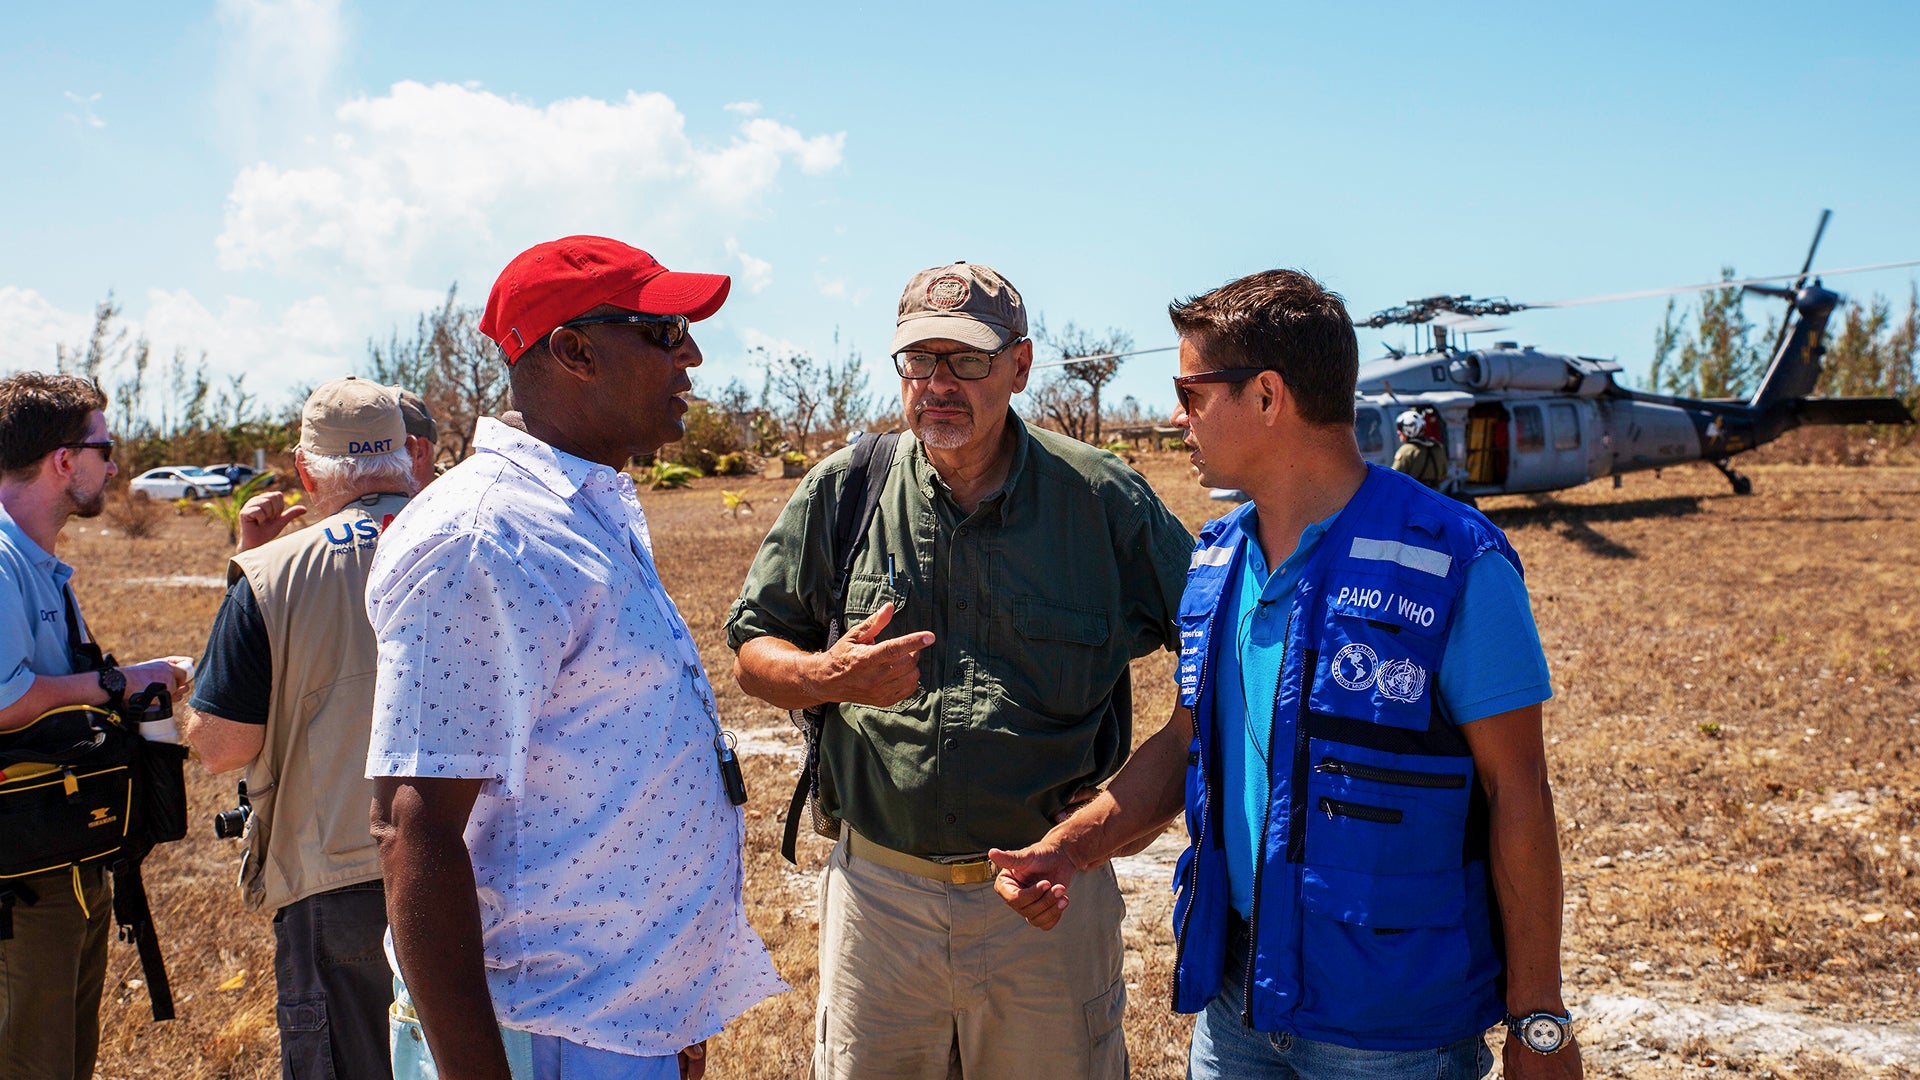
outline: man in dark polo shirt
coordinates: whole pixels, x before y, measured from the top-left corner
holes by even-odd
[[[1121,899],[1110,866],[1096,869],[1053,934],[1034,932],[995,895],[987,850],[1038,840],[1079,791],[1112,775],[1130,750],[1131,708],[1121,683],[1131,659],[1177,645],[1175,618],[1193,540],[1140,476],[1111,454],[1021,422],[1008,406],[1027,381],[1033,355],[1021,296],[988,267],[957,263],[916,274],[902,298],[892,348],[911,434],[871,470],[883,493],[843,599],[831,595],[839,560],[830,538],[852,455],[839,452],[814,469],[767,536],[727,624],[741,688],[784,709],[829,705],[821,738],[820,805],[846,823],[821,882],[820,994],[813,1075],[822,1078],[970,1075],[1124,1077]],[[849,632],[828,648],[828,620],[842,613]]]

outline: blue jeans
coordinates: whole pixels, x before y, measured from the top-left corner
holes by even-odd
[[[1370,1051],[1304,1039],[1290,1033],[1264,1033],[1246,1027],[1242,1022],[1247,942],[1243,931],[1230,934],[1225,977],[1221,990],[1213,997],[1193,1030],[1187,1077],[1191,1080],[1477,1080],[1491,1071],[1493,1057],[1482,1035],[1474,1035],[1435,1049],[1411,1051]]]

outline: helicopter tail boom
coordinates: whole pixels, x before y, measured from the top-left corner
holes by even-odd
[[[1916,419],[1900,399],[1892,397],[1834,397],[1803,399],[1795,403],[1794,412],[1798,425],[1837,425],[1870,424],[1913,425]]]

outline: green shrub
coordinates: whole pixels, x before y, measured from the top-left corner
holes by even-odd
[[[709,474],[717,476],[731,476],[742,475],[748,472],[745,452],[735,451],[717,455]]]
[[[735,454],[744,448],[740,430],[730,416],[703,400],[691,403],[684,418],[685,432],[681,439],[662,448],[661,455],[671,461],[698,469],[703,474],[719,474],[718,460],[722,455]]]
[[[673,462],[661,461],[653,466],[650,476],[650,487],[655,490],[684,488],[703,474],[694,467]]]

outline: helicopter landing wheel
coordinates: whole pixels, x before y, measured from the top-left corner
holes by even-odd
[[[1724,459],[1715,459],[1710,462],[1727,478],[1735,495],[1744,496],[1752,494],[1752,484],[1750,478],[1730,468]]]

